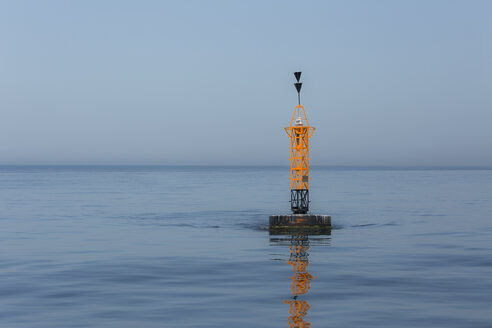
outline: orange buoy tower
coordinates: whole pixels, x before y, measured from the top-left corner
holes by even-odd
[[[290,124],[285,130],[290,138],[290,201],[292,214],[270,216],[270,230],[298,228],[324,228],[322,229],[331,228],[331,217],[328,215],[320,215],[308,214],[310,201],[309,198],[309,182],[310,178],[309,163],[309,140],[316,129],[309,125],[305,109],[301,104],[300,92],[302,85],[300,79],[302,72],[294,72],[297,82],[294,84],[298,94],[298,104],[295,108]]]
[[[285,130],[290,138],[291,158],[290,156],[291,168],[290,180],[291,190],[291,209],[294,214],[306,214],[309,210],[309,139],[316,129],[310,126],[306,114],[305,110],[300,101],[300,94],[302,83],[299,82],[302,72],[295,72],[294,74],[297,80],[294,84],[298,93],[298,104],[295,108],[291,121],[290,126],[286,127]]]

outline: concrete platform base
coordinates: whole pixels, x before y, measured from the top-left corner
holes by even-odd
[[[284,215],[273,215],[269,217],[269,224],[270,232],[278,231],[283,233],[287,231],[300,230],[312,230],[325,231],[331,229],[331,216],[327,215],[307,214],[286,214]]]

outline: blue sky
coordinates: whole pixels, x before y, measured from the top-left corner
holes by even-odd
[[[0,1],[0,164],[110,164],[289,165],[289,140],[282,128],[288,125],[297,100],[293,72],[303,70],[302,100],[311,123],[317,129],[311,140],[311,165],[395,165],[492,166],[492,1],[77,1]]]

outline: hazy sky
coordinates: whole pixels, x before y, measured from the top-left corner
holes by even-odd
[[[302,69],[302,98],[311,124],[317,128],[311,140],[311,165],[461,165],[492,166],[492,1],[130,1],[0,1],[0,164],[244,164],[289,165],[289,141],[283,129],[288,124],[297,101],[293,72]]]

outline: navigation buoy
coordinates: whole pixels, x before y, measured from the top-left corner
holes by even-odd
[[[298,104],[295,108],[290,124],[285,130],[290,138],[290,146],[291,150],[290,161],[291,171],[290,178],[291,194],[290,201],[292,214],[276,215],[270,216],[269,220],[270,230],[281,229],[299,229],[312,228],[327,229],[331,228],[331,217],[328,215],[308,214],[309,208],[309,182],[310,178],[309,173],[309,140],[316,129],[309,125],[305,109],[301,104],[300,93],[303,84],[299,82],[302,72],[295,72],[294,74],[297,81],[294,85],[298,94]]]

